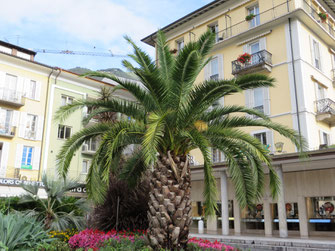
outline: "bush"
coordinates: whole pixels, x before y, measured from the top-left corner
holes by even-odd
[[[60,240],[55,240],[50,243],[43,243],[38,245],[37,248],[34,249],[34,251],[71,251],[73,250],[69,247],[68,243],[64,242]]]
[[[148,209],[149,189],[149,182],[145,180],[139,183],[137,187],[133,188],[130,188],[127,182],[111,177],[109,184],[109,188],[104,203],[96,206],[91,216],[90,225],[91,228],[98,229],[102,231],[109,231],[113,229],[133,231],[137,229],[148,229],[148,223],[147,213]],[[117,203],[119,197],[119,211],[118,224],[116,227],[117,209]]]
[[[16,250],[31,250],[36,247],[40,243],[47,243],[52,241],[52,240],[44,229],[42,223],[36,220],[36,218],[32,217],[19,213],[11,213],[7,215],[0,213],[0,246],[1,250],[9,250],[7,251]]]
[[[78,234],[78,230],[76,229],[68,229],[64,231],[56,231],[54,230],[49,232],[49,236],[52,238],[56,238],[61,241],[67,243],[71,237],[75,235],[76,234]]]

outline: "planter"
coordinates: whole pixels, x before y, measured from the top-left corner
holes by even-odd
[[[252,14],[250,14],[246,16],[245,19],[246,21],[250,21],[257,15]]]
[[[318,15],[323,23],[326,22],[327,18],[328,18],[328,14],[323,12],[319,12],[321,13],[318,13]]]
[[[243,64],[250,62],[251,56],[249,53],[245,53],[241,55],[237,58],[238,62],[242,63]]]

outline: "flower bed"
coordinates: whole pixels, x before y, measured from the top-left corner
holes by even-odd
[[[202,250],[207,251],[211,250],[228,251],[236,251],[239,250],[231,246],[226,245],[217,241],[211,242],[211,241],[198,238],[190,238],[188,242],[188,246],[190,250]]]
[[[141,230],[137,230],[134,232],[130,232],[124,231],[118,232],[114,230],[110,231],[106,233],[102,231],[90,229],[87,229],[71,237],[68,243],[70,247],[74,250],[78,249],[87,251],[88,250],[110,250],[111,247],[114,250],[120,250],[139,251],[150,250],[145,241],[146,231]],[[188,243],[188,251],[236,251],[239,250],[231,246],[226,245],[217,241],[213,242],[207,240],[196,238],[191,238]]]
[[[120,232],[113,230],[106,233],[102,231],[90,229],[86,229],[77,234],[70,238],[69,243],[70,247],[74,249],[79,248],[83,248],[86,250],[90,248],[96,250],[101,247],[110,245],[114,246],[118,244],[140,244],[137,242],[142,242],[144,246],[144,236],[147,232],[140,230],[133,232],[122,231]]]

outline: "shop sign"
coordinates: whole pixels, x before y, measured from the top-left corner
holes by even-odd
[[[0,178],[0,186],[13,186],[18,187],[22,185],[31,185],[35,186],[36,185],[41,188],[45,187],[42,181],[27,181],[15,179],[7,178]],[[76,193],[86,193],[86,189],[83,183],[83,186],[78,187],[71,190],[71,192]]]

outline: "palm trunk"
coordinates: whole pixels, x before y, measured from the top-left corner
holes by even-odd
[[[191,188],[191,176],[190,169],[187,158],[186,156],[171,156],[169,151],[166,155],[160,155],[152,174],[150,185],[149,209],[148,214],[149,223],[148,238],[150,244],[155,250],[166,249],[177,250],[186,247],[188,239],[189,229],[192,220],[191,213],[191,200],[190,196]]]

